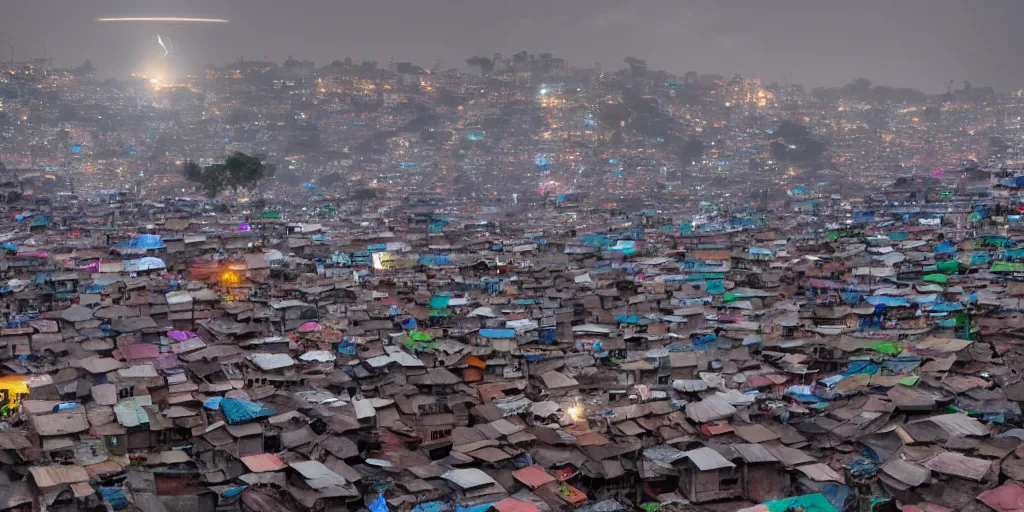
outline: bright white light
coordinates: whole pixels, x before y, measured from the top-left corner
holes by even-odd
[[[541,90],[540,88],[540,94],[542,95],[546,95],[548,91],[546,88],[542,88]]]
[[[573,421],[579,421],[583,415],[584,411],[583,407],[577,404],[572,406],[568,408],[567,413],[569,414]]]
[[[171,17],[110,17],[106,18],[97,18],[96,21],[103,22],[180,22],[203,23],[228,23],[228,19],[208,18]]]

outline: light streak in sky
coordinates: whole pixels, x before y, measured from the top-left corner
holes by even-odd
[[[170,54],[170,51],[159,34],[157,34],[157,40],[158,44],[162,47],[165,53],[160,57],[159,56],[158,60],[162,59]]]
[[[105,18],[97,18],[96,21],[103,22],[175,22],[198,23],[228,23],[228,19],[210,18],[169,17],[109,17]]]

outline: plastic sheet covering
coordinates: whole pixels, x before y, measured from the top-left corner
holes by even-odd
[[[263,404],[256,403],[241,399],[223,398],[220,403],[220,407],[226,419],[229,424],[238,424],[264,417],[268,417],[274,415],[276,411],[274,409],[263,406]]]
[[[383,494],[379,494],[376,500],[368,505],[369,510],[372,512],[389,512],[389,508],[387,504],[386,500]]]

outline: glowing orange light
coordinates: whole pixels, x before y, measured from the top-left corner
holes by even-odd
[[[220,275],[220,279],[223,284],[228,286],[232,285],[236,285],[240,283],[241,279],[239,275],[232,271],[225,271]]]

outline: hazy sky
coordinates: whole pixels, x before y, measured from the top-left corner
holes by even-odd
[[[583,67],[600,61],[606,71],[623,67],[622,58],[631,55],[647,59],[648,66],[680,73],[688,71],[757,77],[771,83],[790,73],[794,82],[809,85],[840,85],[860,76],[888,85],[917,87],[930,92],[942,92],[950,79],[959,87],[964,80],[1006,91],[1024,87],[1024,66],[1020,66],[1024,32],[1017,28],[1024,16],[1023,0],[385,0],[1,0],[0,5],[0,55],[7,60],[12,44],[18,60],[47,54],[59,65],[78,64],[90,57],[102,76],[119,76],[134,71],[154,72],[165,65],[177,73],[239,58],[283,60],[289,55],[323,64],[349,56],[356,60],[410,61],[430,69],[439,58],[444,68],[465,67],[464,58],[475,55],[551,52]],[[105,16],[227,17],[229,25],[183,25],[148,23],[101,24],[93,19]],[[177,54],[155,64],[162,52],[155,35],[172,40]]]

